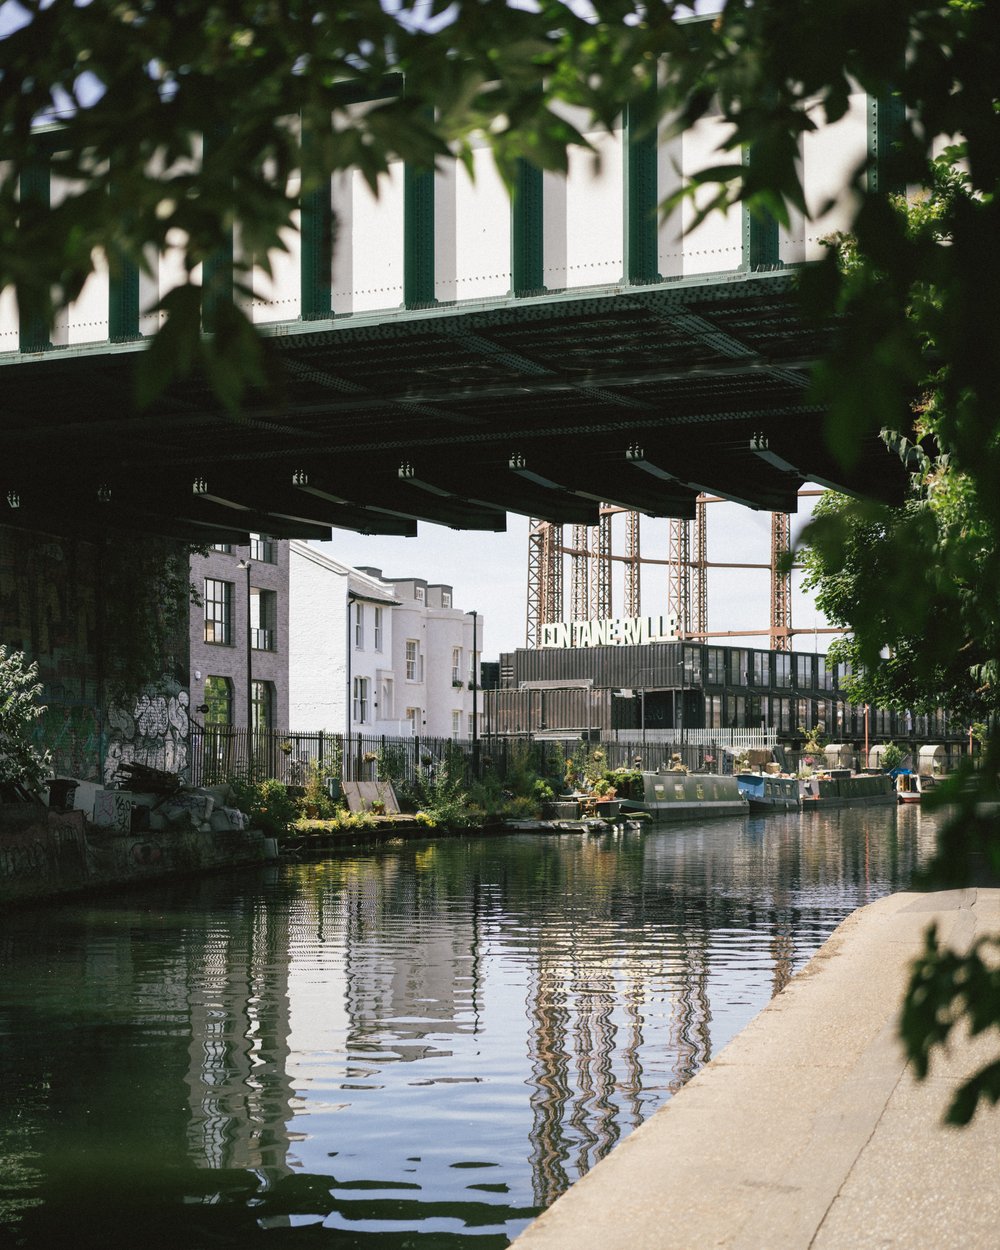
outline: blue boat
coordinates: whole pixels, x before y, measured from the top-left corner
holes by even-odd
[[[758,813],[789,811],[798,811],[801,806],[800,785],[797,778],[767,774],[753,773],[738,773],[736,777],[737,786],[741,794],[746,798],[751,812]]]

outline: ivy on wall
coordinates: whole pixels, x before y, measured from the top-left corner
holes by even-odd
[[[135,698],[140,691],[165,677],[182,685],[187,685],[189,620],[191,605],[200,601],[190,579],[190,557],[196,549],[173,540],[144,536],[133,541],[105,545],[99,559],[99,626],[98,653],[103,659],[103,680],[105,703],[124,704]]]

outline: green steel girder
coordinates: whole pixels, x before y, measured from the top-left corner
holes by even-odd
[[[238,419],[221,410],[201,376],[179,380],[149,410],[139,412],[129,400],[140,343],[104,343],[0,355],[0,432],[6,452],[0,467],[0,504],[9,489],[25,491],[50,476],[53,460],[73,468],[65,489],[89,515],[89,495],[74,486],[113,474],[131,509],[159,525],[176,522],[281,533],[330,525],[410,532],[417,518],[465,528],[499,528],[505,508],[543,516],[581,525],[597,498],[667,515],[684,515],[695,486],[765,507],[786,501],[792,480],[811,477],[879,496],[898,491],[906,476],[872,432],[850,472],[837,466],[825,447],[822,412],[808,395],[808,373],[835,330],[804,319],[796,303],[794,271],[713,275],[642,286],[619,286],[299,321],[261,327],[284,371],[279,388],[250,393]],[[556,467],[558,491],[523,481],[507,467],[512,451]],[[228,483],[220,503],[189,498],[190,482],[197,476]],[[752,433],[770,435],[789,468],[781,469],[749,450]],[[642,443],[650,464],[669,476],[660,478],[626,461],[626,449]],[[290,484],[296,469],[309,474],[313,496]],[[401,459],[415,465],[414,482],[397,476]]]

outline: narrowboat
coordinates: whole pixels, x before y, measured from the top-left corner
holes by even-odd
[[[892,777],[884,773],[808,777],[802,783],[801,810],[805,812],[842,806],[870,806],[897,805],[897,799]]]
[[[749,814],[749,803],[738,787],[736,777],[713,774],[693,774],[671,771],[642,773],[643,789],[643,800],[624,799],[619,802],[622,812],[635,811],[646,812],[657,821],[739,816]]]
[[[739,790],[746,798],[751,812],[757,814],[775,812],[798,811],[801,805],[800,782],[796,777],[744,772],[736,775],[736,779]]]

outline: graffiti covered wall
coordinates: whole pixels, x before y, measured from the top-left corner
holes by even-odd
[[[143,540],[138,537],[121,546],[103,545],[0,526],[0,640],[37,663],[46,710],[37,727],[37,746],[50,752],[55,775],[107,782],[121,763],[133,761],[176,772],[187,766],[188,705],[187,622],[170,635],[162,657],[163,676],[133,700],[119,698],[113,707],[109,694],[120,654],[131,640],[122,633],[128,631],[135,581],[155,565],[156,545],[143,552]],[[132,584],[121,575],[124,567],[133,574]]]

